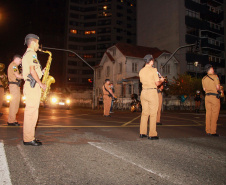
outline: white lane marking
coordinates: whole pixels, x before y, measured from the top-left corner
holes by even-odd
[[[29,159],[26,155],[22,147],[20,146],[22,145],[17,145],[18,148],[24,160],[27,167],[28,167],[29,171],[36,183],[36,184],[40,184],[41,183],[39,179],[38,178],[38,177],[35,173],[35,169],[31,163],[30,164]],[[33,147],[31,146],[26,146],[29,147]]]
[[[9,171],[7,160],[5,153],[5,151],[3,141],[0,141],[0,184],[3,185],[12,185],[12,184]]]
[[[112,155],[117,158],[124,160],[124,161],[136,166],[146,171],[158,176],[162,178],[167,179],[169,178],[169,176],[161,174],[162,173],[158,173],[154,171],[151,169],[146,168],[139,164],[137,164],[134,162],[125,158],[126,157],[120,156],[118,155],[113,152],[103,148],[103,147],[96,145],[99,143],[91,142],[87,142],[91,145],[107,153]]]

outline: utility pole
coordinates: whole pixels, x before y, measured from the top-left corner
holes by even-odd
[[[94,74],[93,81],[93,101],[92,108],[94,111],[95,105],[95,68],[94,68],[88,63],[80,56],[75,52],[71,50],[65,49],[55,48],[45,47],[41,47],[43,48],[53,50],[59,51],[63,51],[70,52],[74,54],[80,59],[93,70]]]

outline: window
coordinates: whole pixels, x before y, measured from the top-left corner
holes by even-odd
[[[192,0],[192,1],[200,4],[200,0]]]
[[[186,33],[189,34],[197,36],[199,36],[199,30],[195,28],[189,27],[187,25],[186,29]]]
[[[166,74],[170,74],[171,73],[170,68],[170,64],[169,64],[165,65],[165,67],[163,69],[163,73]],[[162,67],[164,65],[162,62]]]
[[[77,61],[68,61],[68,65],[75,66],[77,66]]]
[[[84,33],[85,35],[90,34],[96,34],[96,31],[94,30],[90,30],[92,31],[85,31]]]
[[[109,77],[110,75],[110,66],[107,66],[106,70],[107,68],[106,73],[106,77]]]
[[[97,78],[100,79],[101,77],[101,72],[100,68],[97,72]]]
[[[132,72],[137,72],[137,63],[132,63]]]
[[[220,46],[220,41],[219,41],[212,39],[208,38],[208,43],[213,45]]]
[[[71,74],[77,74],[77,70],[75,69],[68,69],[68,73]]]
[[[195,18],[200,19],[200,13],[187,9],[186,10],[186,15],[190,17],[194,17]]]
[[[79,80],[76,78],[68,78],[68,82],[77,82]]]
[[[122,63],[119,63],[118,67],[119,65],[118,72],[120,75],[122,72]]]
[[[71,28],[70,33],[75,34],[77,34],[77,30],[72,29]]]

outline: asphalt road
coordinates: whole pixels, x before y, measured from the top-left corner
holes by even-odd
[[[41,147],[24,146],[22,142],[22,127],[10,127],[6,125],[8,112],[8,108],[3,109],[4,114],[0,119],[0,143],[4,143],[4,148],[10,177],[10,181],[1,181],[6,174],[6,170],[0,170],[0,184],[16,184],[20,185],[27,184],[92,184],[124,184],[128,185],[143,184],[159,184],[163,185],[178,184],[183,184],[187,185],[192,184],[226,184],[226,114],[220,114],[218,124],[218,131],[220,137],[213,137],[205,135],[205,113],[196,114],[189,112],[164,112],[161,119],[163,126],[156,126],[160,139],[156,141],[152,141],[145,138],[139,139],[139,129],[140,113],[132,113],[128,111],[116,111],[111,118],[102,117],[102,111],[86,109],[63,110],[59,109],[40,109],[40,113],[38,125],[36,131],[36,138],[40,139],[43,143]],[[22,125],[23,117],[23,109],[20,109],[18,116],[18,120]]]

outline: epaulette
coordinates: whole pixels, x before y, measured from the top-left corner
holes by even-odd
[[[203,81],[207,76],[207,75],[203,77]]]
[[[23,56],[23,57],[29,52],[33,50],[29,50],[25,52]]]

